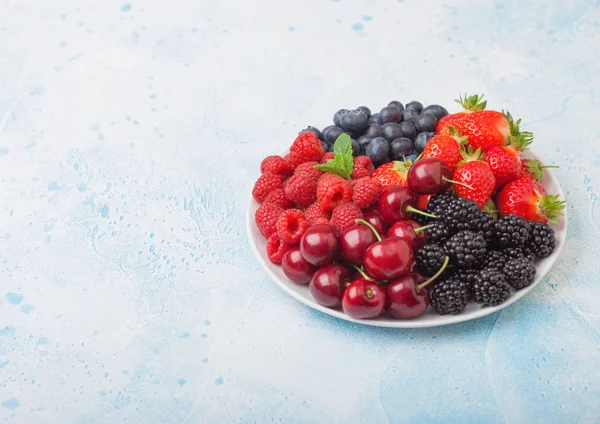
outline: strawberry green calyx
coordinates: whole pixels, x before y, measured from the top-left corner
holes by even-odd
[[[494,202],[490,199],[486,204],[482,210],[482,212],[487,213],[497,220],[498,216],[498,210]]]
[[[525,165],[530,173],[533,174],[535,181],[541,182],[543,178],[543,170],[547,168],[559,168],[558,166],[550,165],[544,165],[538,160],[525,160]]]
[[[404,175],[406,175],[413,163],[413,161],[409,159],[405,159],[404,161],[394,161],[394,169],[403,174]]]
[[[559,195],[541,195],[536,189],[536,194],[538,198],[538,207],[542,215],[546,217],[549,221],[556,224],[558,221],[558,217],[563,216],[563,212],[562,212],[566,205],[565,201],[559,201]]]
[[[515,121],[511,114],[507,111],[503,111],[503,115],[509,124],[509,129],[508,144],[515,148],[516,150],[521,151],[527,150],[529,146],[534,140],[533,133],[525,131],[520,131],[521,118]]]
[[[451,137],[455,139],[459,144],[460,146],[464,148],[464,146],[468,144],[468,136],[461,134],[463,133],[451,125],[448,129]]]
[[[345,179],[349,179],[353,171],[354,165],[352,150],[352,142],[350,136],[343,132],[336,140],[334,144],[334,158],[329,160],[327,163],[314,165],[314,168],[319,169],[322,171],[338,175]]]
[[[459,94],[459,98],[454,101],[459,104],[463,107],[466,112],[470,112],[478,110],[484,110],[488,102],[483,100],[484,94],[478,95],[472,95],[470,96],[466,94],[463,96]]]
[[[464,164],[468,162],[475,161],[479,161],[483,158],[483,154],[480,148],[474,151],[472,146],[468,146],[466,149],[461,151],[460,153],[463,159],[463,160],[458,163],[457,167],[459,167]]]

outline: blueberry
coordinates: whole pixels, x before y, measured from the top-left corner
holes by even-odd
[[[389,150],[390,149],[389,142],[385,138],[381,137],[376,137],[367,145],[366,150],[366,154],[371,160],[375,166],[381,165],[388,160]]]
[[[401,118],[401,113],[399,109],[397,107],[393,106],[388,106],[383,108],[380,112],[381,122],[383,124],[390,122],[400,122]]]
[[[344,131],[340,128],[336,126],[327,126],[323,131],[324,140],[331,144],[335,143],[337,139]]]
[[[302,133],[311,131],[315,133],[320,140],[324,140],[322,132],[318,129],[314,127],[310,126],[306,127],[308,128],[303,129],[300,133],[300,134]]]
[[[416,137],[417,133],[416,129],[414,125],[411,121],[403,121],[398,124],[402,128],[403,136],[410,139],[414,141]]]
[[[420,114],[423,109],[423,104],[417,101],[412,101],[406,104],[406,109],[412,109],[418,112]]]
[[[347,112],[341,116],[341,121],[340,125],[343,130],[353,135],[357,135],[358,136],[362,134],[368,125],[368,117],[362,112],[357,110],[353,110]]]
[[[404,160],[411,160],[409,161],[413,162],[417,159],[418,155],[419,154],[411,154],[404,157]]]
[[[393,140],[404,136],[403,132],[399,124],[395,123],[385,123],[381,128],[383,135],[389,142],[393,141]]]
[[[360,152],[361,154],[365,154],[366,148],[368,144],[372,141],[374,137],[363,135],[357,140],[358,146],[359,144]]]
[[[404,109],[404,107],[402,103],[398,101],[392,101],[387,105],[389,106],[393,106],[397,108],[401,113]]]
[[[381,118],[380,113],[374,113],[376,114],[372,114],[369,118],[369,123],[374,123],[381,124]]]
[[[425,146],[427,143],[435,134],[434,132],[422,132],[417,135],[415,140],[414,145],[416,152],[420,153],[424,151]]]
[[[416,110],[412,109],[404,109],[403,113],[402,114],[402,119],[406,121],[410,119],[419,115],[419,114]]]
[[[381,125],[377,123],[371,123],[367,128],[365,131],[364,136],[368,136],[372,138],[382,136],[383,134]]]
[[[330,147],[331,147],[330,143],[326,142],[328,141],[321,140],[321,145],[322,143],[323,148],[326,152],[329,151]]]
[[[334,150],[334,146],[333,144],[329,144],[329,146],[327,150],[327,152],[333,152]]]
[[[415,127],[418,133],[425,132],[432,132],[436,131],[437,119],[434,115],[430,114],[422,114],[415,117],[411,120]]]
[[[394,140],[390,143],[390,156],[392,160],[403,160],[404,157],[410,155],[413,151],[413,143],[409,138],[401,137],[403,138],[398,138]]]
[[[357,156],[360,155],[360,147],[357,141],[358,140],[352,139],[351,140],[353,152],[353,156]]]
[[[435,116],[438,120],[438,121],[449,114],[447,110],[443,107],[439,105],[430,105],[426,107],[421,111],[421,114],[431,114]]]
[[[344,114],[348,112],[348,110],[346,109],[339,109],[334,115],[333,119],[334,125],[339,127],[340,126],[341,118]]]
[[[371,115],[371,111],[368,107],[364,106],[360,106],[355,109],[362,112],[368,117],[372,116]]]

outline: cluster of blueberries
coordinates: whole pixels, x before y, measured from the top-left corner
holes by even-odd
[[[378,112],[373,114],[368,107],[361,106],[353,110],[341,109],[334,114],[333,121],[334,125],[328,126],[321,131],[311,126],[302,131],[312,131],[316,133],[326,151],[332,151],[335,140],[343,133],[349,134],[352,139],[354,156],[363,155],[368,156],[376,167],[393,160],[415,159],[423,150],[429,139],[434,136],[438,120],[447,115],[448,111],[440,105],[431,105],[424,107],[422,103],[417,101],[411,101],[404,106],[400,101],[392,101]]]

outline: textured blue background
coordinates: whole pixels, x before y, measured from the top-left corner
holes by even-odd
[[[262,0],[255,5],[239,0],[1,1],[0,6],[0,422],[18,423],[342,422],[347,423],[596,423],[600,414],[600,297],[599,276],[600,201],[600,4],[591,0],[558,1]],[[254,259],[245,234],[244,213],[261,158],[288,146],[299,129],[307,125],[325,126],[336,109],[366,104],[376,109],[393,99],[450,105],[459,92],[486,92],[492,108],[510,108],[536,136],[536,152],[562,167],[556,171],[569,202],[569,233],[563,254],[545,280],[529,296],[501,312],[468,324],[422,330],[394,331],[350,324],[317,313],[289,298],[270,281]]]

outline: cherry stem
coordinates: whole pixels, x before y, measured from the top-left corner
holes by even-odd
[[[374,296],[374,290],[372,288],[368,288],[365,293],[367,298],[370,299]]]
[[[443,181],[458,185],[460,185],[467,188],[471,190],[473,190],[475,189],[471,186],[464,183],[449,179],[445,177],[441,177]]]
[[[419,234],[421,232],[433,227],[433,225],[429,225],[425,226],[414,229],[415,234]]]
[[[382,241],[382,239],[380,235],[376,229],[368,222],[362,219],[356,219],[354,223],[366,225],[369,229],[370,228],[376,237],[378,241]]]
[[[368,276],[361,268],[357,266],[353,266],[354,269],[366,280],[371,281],[375,281],[375,280]]]
[[[411,206],[408,206],[406,209],[407,212],[410,212],[418,214],[432,218],[436,219],[438,218],[436,215],[430,214],[426,212],[422,211]]]
[[[428,285],[439,277],[444,271],[448,265],[449,263],[450,257],[446,256],[443,264],[436,274],[429,279],[424,282],[416,287],[417,291],[419,291],[423,289]]]

